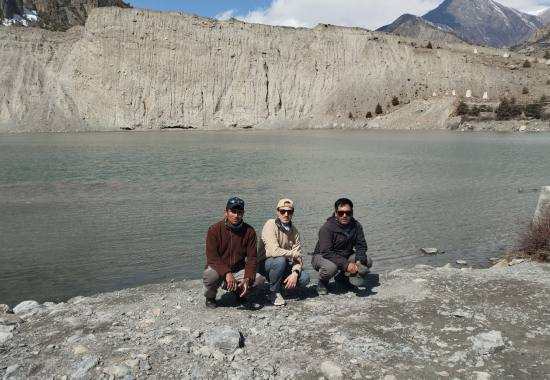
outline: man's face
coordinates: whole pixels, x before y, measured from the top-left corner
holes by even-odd
[[[281,222],[285,224],[289,224],[292,218],[294,210],[290,208],[279,208],[277,211],[277,217]]]
[[[226,209],[224,212],[225,217],[231,224],[236,225],[238,224],[242,221],[244,213],[244,209],[240,207],[232,207],[234,208]]]
[[[335,214],[338,222],[343,225],[346,225],[350,223],[352,218],[353,212],[353,211],[350,205],[342,205],[337,207],[337,209]]]

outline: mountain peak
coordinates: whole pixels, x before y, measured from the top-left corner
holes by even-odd
[[[466,41],[474,44],[498,47],[509,47],[525,41],[535,30],[543,26],[542,20],[535,16],[524,13],[512,8],[507,7],[493,0],[446,0],[436,8],[423,16],[424,19],[437,24],[447,25],[459,36]]]

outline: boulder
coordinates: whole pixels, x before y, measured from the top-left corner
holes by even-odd
[[[204,338],[205,342],[208,347],[218,350],[225,354],[231,354],[242,345],[242,337],[241,333],[237,330],[229,326],[222,326],[206,332],[205,331]]]
[[[29,300],[28,301],[24,301],[15,306],[13,310],[15,314],[26,314],[40,307],[40,305],[37,301]]]
[[[435,255],[439,252],[437,248],[421,248],[420,251],[424,254],[431,255]]]
[[[481,333],[475,336],[469,338],[472,343],[472,349],[475,353],[480,354],[491,354],[496,352],[504,348],[504,342],[500,331],[495,330],[485,333]]]
[[[72,379],[79,379],[87,377],[87,372],[91,369],[95,367],[99,362],[99,358],[94,355],[90,355],[85,357],[77,363],[71,376]]]
[[[0,316],[6,314],[11,313],[12,311],[10,307],[8,305],[4,304],[0,304]]]
[[[342,369],[333,362],[331,361],[324,361],[321,365],[320,369],[322,373],[327,379],[332,380],[341,379],[343,378],[343,374]]]

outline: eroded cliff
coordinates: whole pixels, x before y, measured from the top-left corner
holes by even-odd
[[[434,44],[434,49],[424,49],[425,42],[358,29],[320,25],[312,29],[247,24],[236,20],[220,21],[182,14],[118,8],[100,8],[92,10],[84,29],[72,29],[65,33],[53,33],[41,30],[0,28],[0,131],[156,129],[166,127],[218,128],[225,127],[330,127],[365,126],[365,115],[379,103],[386,108],[394,95],[404,103],[421,99],[462,96],[470,89],[473,97],[481,97],[485,91],[492,99],[505,95],[520,95],[524,85],[530,89],[529,96],[541,96],[546,82],[546,67],[536,62],[528,69],[513,65],[513,59],[502,57],[503,52],[495,49],[474,48],[466,44]],[[524,59],[518,55],[516,64]]]

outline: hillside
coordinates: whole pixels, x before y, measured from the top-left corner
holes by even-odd
[[[464,44],[435,44],[433,49],[425,49],[427,42],[358,29],[319,25],[312,29],[247,24],[236,20],[221,21],[182,14],[109,7],[92,9],[85,27],[59,33],[32,28],[0,28],[0,131],[32,131],[154,129],[169,127],[196,128],[278,128],[364,127],[368,121],[365,117],[379,102],[386,110],[395,95],[401,100],[402,111],[407,109],[407,103],[425,99],[457,99],[450,95],[464,96],[469,89],[474,97],[480,97],[487,91],[491,100],[506,95],[520,96],[524,85],[530,89],[529,96],[540,97],[546,90],[546,66],[534,63],[530,69],[520,67],[524,57],[503,58],[503,52],[495,49],[477,48]],[[425,128],[445,128],[440,124],[431,124],[428,119]],[[414,107],[411,111],[415,117],[426,114]]]
[[[4,18],[6,24],[14,23],[19,25],[40,27],[56,31],[64,31],[74,26],[80,25],[84,25],[89,12],[93,9],[99,7],[116,6],[125,8],[130,6],[122,0],[2,0],[0,3],[0,21]]]
[[[463,42],[452,30],[451,28],[429,22],[420,17],[409,14],[404,14],[392,23],[383,27],[378,29],[378,31],[414,38],[450,42]]]

